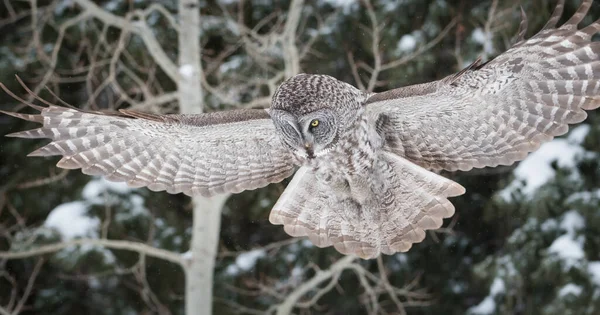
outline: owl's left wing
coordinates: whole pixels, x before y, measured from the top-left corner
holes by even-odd
[[[373,95],[366,101],[367,112],[380,135],[385,139],[385,148],[421,166],[431,169],[458,170],[510,164],[524,158],[543,143],[568,131],[568,124],[582,122],[587,117],[585,111],[600,107],[600,43],[591,41],[593,35],[600,31],[600,20],[578,30],[578,25],[585,16],[593,1],[585,0],[572,18],[559,28],[554,27],[562,13],[564,1],[560,1],[552,17],[543,30],[528,40],[520,40],[511,49],[484,65],[477,64],[457,74],[435,82],[401,88]],[[519,38],[523,36],[526,23],[524,18]]]
[[[112,181],[122,181],[134,187],[146,187],[155,191],[165,190],[170,193],[210,196],[220,193],[230,192],[234,193],[265,186],[270,183],[279,182],[293,173],[294,167],[287,152],[279,139],[268,112],[264,110],[238,110],[192,115],[156,115],[124,110],[121,114],[108,114],[100,112],[89,112],[60,106],[34,107],[41,112],[37,115],[3,112],[8,115],[42,124],[41,128],[14,133],[6,136],[26,138],[49,138],[53,141],[29,155],[36,156],[63,155],[57,165],[62,168],[73,169],[81,168],[84,174],[101,175]]]

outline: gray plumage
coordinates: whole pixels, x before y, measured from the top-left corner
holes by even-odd
[[[600,44],[590,40],[600,29],[600,20],[579,30],[577,26],[586,14],[593,0],[585,0],[574,16],[556,29],[565,1],[559,2],[550,20],[542,30],[530,39],[524,39],[527,23],[524,13],[515,46],[484,65],[477,62],[460,72],[438,81],[372,94],[368,94],[329,76],[300,74],[284,82],[276,92],[270,110],[240,110],[198,115],[155,115],[123,110],[123,115],[108,115],[55,106],[40,108],[40,115],[5,113],[16,117],[42,123],[42,128],[9,135],[26,138],[49,138],[53,141],[30,155],[63,155],[57,166],[68,168],[81,168],[84,173],[103,175],[112,180],[124,181],[133,186],[203,196],[258,188],[284,179],[300,168],[270,213],[270,222],[283,225],[286,232],[293,236],[307,236],[317,247],[333,246],[340,252],[368,258],[407,250],[425,237],[425,230],[440,228],[443,219],[453,215],[454,208],[447,198],[464,194],[464,187],[427,170],[458,170],[510,164],[522,159],[541,144],[567,132],[569,125],[586,119],[585,111],[600,107]]]

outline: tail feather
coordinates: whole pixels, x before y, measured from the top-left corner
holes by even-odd
[[[272,224],[284,224],[284,231],[293,236],[306,236],[318,247],[334,246],[340,253],[356,255],[363,258],[374,258],[381,254],[392,254],[409,250],[413,243],[421,242],[425,237],[425,230],[440,228],[444,219],[454,215],[454,207],[446,198],[460,195],[465,192],[464,188],[455,182],[428,171],[404,159],[389,153],[383,153],[376,165],[369,188],[372,195],[361,201],[353,192],[352,179],[346,192],[333,189],[331,185],[320,182],[314,172],[306,167],[301,167],[274,207],[269,218]]]

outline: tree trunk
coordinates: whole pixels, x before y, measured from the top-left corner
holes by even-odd
[[[185,272],[186,282],[186,287],[185,302],[187,315],[208,315],[212,314],[212,300],[213,276],[219,238],[221,214],[223,206],[229,195],[218,195],[211,198],[197,197],[193,197],[193,225],[191,245],[190,246],[191,258],[188,262]]]
[[[186,283],[185,306],[187,315],[208,315],[212,313],[212,299],[213,275],[220,229],[221,211],[228,195],[221,195],[210,198],[193,197],[193,225],[190,249],[191,256],[186,265],[185,271]],[[194,113],[201,113],[203,109],[203,93],[200,79],[202,74],[200,39],[200,21],[199,0],[179,0],[179,7],[179,72],[178,87],[180,111],[187,114]]]

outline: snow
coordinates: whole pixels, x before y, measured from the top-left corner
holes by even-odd
[[[496,308],[496,303],[494,299],[497,295],[502,294],[506,291],[505,281],[497,276],[493,281],[490,288],[490,294],[481,301],[477,306],[471,307],[468,311],[469,314],[479,315],[490,314],[494,313]]]
[[[43,226],[39,231],[56,231],[63,241],[68,241],[77,238],[98,238],[101,222],[98,217],[90,216],[88,212],[91,206],[107,204],[113,205],[124,200],[128,211],[120,211],[114,215],[118,221],[120,217],[131,217],[142,214],[147,214],[147,210],[144,206],[144,200],[141,196],[134,194],[119,197],[118,199],[114,196],[108,196],[107,193],[124,195],[132,191],[132,188],[121,182],[112,182],[98,176],[85,185],[82,191],[82,200],[61,204],[51,211],[47,217]],[[57,257],[64,260],[73,261],[78,259],[80,253],[86,253],[92,251],[101,255],[103,263],[108,265],[116,263],[116,257],[111,251],[101,246],[85,244],[80,246],[71,246],[57,253]]]
[[[514,171],[515,179],[505,188],[498,193],[506,201],[511,201],[511,193],[519,189],[529,198],[542,186],[549,181],[553,179],[556,173],[551,164],[555,161],[559,167],[573,169],[576,165],[576,157],[582,155],[586,152],[580,145],[590,129],[590,125],[582,125],[573,129],[567,139],[555,139],[540,146],[540,148],[532,153],[524,160],[519,165]]]
[[[193,255],[191,251],[187,251],[183,253],[182,252],[181,257],[185,260],[191,260],[193,257]]]
[[[325,0],[321,3],[326,3],[333,7],[342,9],[342,10],[344,14],[349,14],[352,8],[354,7],[358,7],[359,6],[354,6],[359,2],[356,0]]]
[[[582,287],[571,283],[569,283],[561,288],[558,293],[559,297],[564,297],[568,295],[572,295],[579,296],[582,292],[583,291]]]
[[[145,199],[138,195],[131,195],[129,199],[132,205],[131,209],[130,207],[130,211],[134,214],[143,214],[147,213],[147,209],[144,207]]]
[[[106,3],[104,4],[104,8],[109,11],[113,11],[113,12],[117,10],[121,1],[117,0],[113,0]]]
[[[296,261],[297,257],[298,256],[294,253],[287,253],[285,254],[284,255],[284,259],[288,262],[292,262]]]
[[[582,151],[580,147],[575,147],[571,145],[563,139],[559,139],[542,145],[539,150],[533,153],[515,169],[515,173],[516,177],[525,180],[527,183],[523,190],[525,194],[530,196],[541,186],[551,180],[555,176],[555,172],[551,165],[552,161],[557,161],[558,166],[563,167],[574,167],[574,157]]]
[[[558,228],[558,224],[556,219],[552,218],[550,218],[546,220],[540,225],[541,230],[544,232],[550,232],[555,230]]]
[[[565,213],[562,220],[560,224],[560,228],[562,229],[572,236],[574,236],[576,232],[584,228],[585,226],[585,220],[576,210],[572,210]]]
[[[572,130],[571,131],[568,136],[568,141],[572,143],[578,144],[582,144],[589,133],[591,129],[591,126],[587,124],[582,124]]]
[[[55,230],[61,235],[63,242],[78,237],[97,237],[97,231],[101,221],[97,217],[92,218],[87,216],[88,205],[84,202],[78,201],[60,204],[53,210],[50,213],[46,219],[44,226]]]
[[[487,39],[484,31],[480,28],[476,28],[472,33],[471,36],[472,40],[480,44],[484,44],[486,40]]]
[[[383,2],[383,11],[387,13],[389,13],[395,11],[398,7],[398,6],[402,4],[402,1],[387,1]]]
[[[190,64],[184,64],[179,68],[179,72],[182,76],[186,78],[190,78],[193,76],[194,72],[194,66]]]
[[[226,269],[225,273],[232,276],[236,276],[240,271],[238,267],[234,264],[230,264]]]
[[[452,284],[450,285],[451,291],[455,294],[460,294],[464,292],[466,287],[463,283],[452,282],[452,279],[451,282]]]
[[[233,70],[237,70],[242,64],[243,58],[242,58],[238,56],[234,56],[229,59],[229,60],[225,62],[220,65],[219,70],[222,73],[226,73]]]
[[[585,227],[585,220],[576,210],[571,210],[563,214],[559,224],[560,228],[566,232],[566,233],[555,239],[548,249],[548,254],[553,254],[564,262],[563,267],[567,270],[574,266],[579,264],[586,257],[583,248],[585,240],[583,237],[577,237],[577,232]]]
[[[308,248],[310,248],[314,246],[312,242],[310,240],[306,239],[303,239],[301,243],[303,247]]]
[[[496,308],[496,304],[492,296],[487,296],[484,300],[477,305],[469,309],[468,313],[471,314],[482,315],[493,314]]]
[[[570,234],[566,234],[557,238],[551,245],[548,250],[550,254],[551,253],[555,254],[562,259],[566,261],[570,261],[583,259],[585,255],[581,244],[574,240]]]
[[[183,243],[183,240],[181,236],[175,236],[173,239],[173,244],[179,246]]]
[[[89,205],[102,205],[107,204],[112,205],[122,201],[122,199],[110,198],[106,194],[112,194],[127,195],[136,189],[129,187],[125,182],[113,182],[101,177],[96,177],[85,185],[82,191],[82,196],[85,202]],[[140,215],[147,215],[148,212],[144,205],[145,201],[142,196],[136,194],[132,194],[127,196],[129,204],[125,206],[127,211],[120,211],[115,214],[115,219],[118,221],[125,221]]]
[[[295,266],[291,271],[291,277],[296,278],[298,278],[302,276],[304,272],[304,270],[299,266]]]
[[[101,287],[101,283],[99,279],[97,277],[93,276],[89,276],[88,279],[88,286],[93,289],[100,289]]]
[[[506,277],[515,277],[519,274],[513,261],[511,256],[507,255],[503,255],[505,256],[500,257],[497,262],[501,269],[500,268],[501,274],[499,275]]]
[[[399,42],[398,41],[397,49],[403,52],[409,52],[413,51],[416,47],[417,43],[416,37],[411,34],[407,34],[403,35]]]
[[[240,254],[236,259],[236,265],[241,269],[245,271],[247,271],[251,269],[255,266],[258,259],[263,257],[267,254],[266,253],[264,249],[256,249],[258,250],[254,250],[244,253]]]
[[[600,287],[600,261],[593,261],[588,263],[588,273],[590,273],[592,277],[591,276],[591,280],[596,286]]]
[[[228,266],[225,272],[230,275],[236,275],[243,271],[247,271],[251,270],[255,266],[258,259],[263,257],[266,255],[266,251],[263,249],[257,249],[253,250],[239,254],[236,258],[235,263]]]
[[[477,28],[471,33],[471,38],[473,41],[482,45],[486,54],[493,54],[494,52],[493,43],[491,34],[487,33],[482,29],[481,28]]]
[[[82,197],[87,200],[93,201],[97,201],[100,196],[101,198],[103,194],[107,192],[114,192],[120,194],[126,194],[132,191],[133,189],[123,182],[113,182],[109,181],[103,177],[99,177],[87,183],[82,191]]]
[[[506,290],[504,281],[500,278],[496,277],[498,278],[495,278],[491,286],[490,291],[490,295],[494,296],[504,293]]]
[[[126,221],[137,218],[139,216],[149,216],[149,212],[145,206],[145,201],[143,197],[137,194],[133,194],[129,196],[129,204],[125,204],[125,211],[118,211],[115,215],[115,220],[121,222]]]
[[[575,193],[569,196],[566,201],[568,203],[576,202],[577,201],[581,201],[585,203],[589,203],[594,199],[600,199],[600,189],[596,189],[598,190],[588,191],[584,191]]]
[[[109,265],[111,265],[115,263],[116,262],[116,258],[112,252],[110,250],[100,246],[96,246],[95,245],[94,250],[102,253],[103,255],[103,260],[104,264]]]
[[[404,253],[398,253],[394,255],[394,256],[399,263],[402,264],[408,264],[408,255]]]
[[[349,7],[356,3],[358,1],[354,0],[324,0],[324,2],[334,7],[343,8]]]

